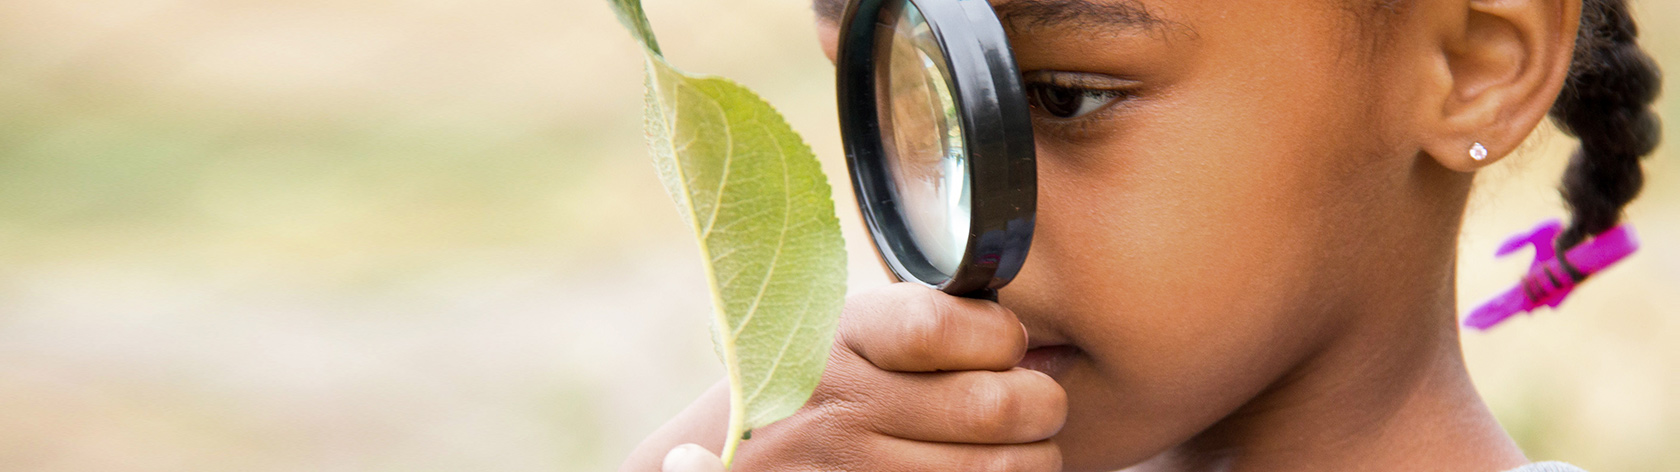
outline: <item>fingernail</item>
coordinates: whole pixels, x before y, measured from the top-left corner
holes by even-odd
[[[665,472],[724,472],[720,459],[708,450],[696,444],[683,444],[672,449],[664,459],[661,470]]]

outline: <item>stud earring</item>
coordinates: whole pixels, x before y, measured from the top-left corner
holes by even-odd
[[[1488,151],[1484,145],[1476,141],[1469,150],[1469,154],[1472,159],[1479,162],[1485,160],[1488,155]]]

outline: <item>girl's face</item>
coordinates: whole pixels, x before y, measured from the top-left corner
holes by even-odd
[[[1316,356],[1334,344],[1441,300],[1394,288],[1386,280],[1426,281],[1431,290],[1451,290],[1453,247],[1469,176],[1438,166],[1411,144],[1409,117],[1419,83],[1440,66],[1404,33],[1414,20],[1407,11],[1384,11],[1376,2],[1333,0],[1214,1],[1206,0],[994,0],[1033,98],[1040,187],[1037,226],[1027,265],[999,297],[1029,328],[1034,346],[1056,346],[1032,354],[1068,391],[1070,418],[1057,440],[1070,470],[1132,464],[1179,444],[1209,436],[1240,417],[1265,414],[1255,400],[1282,388],[1299,372],[1333,360]],[[833,57],[834,25],[824,25],[824,42]],[[1409,335],[1399,320],[1385,327],[1390,335]]]

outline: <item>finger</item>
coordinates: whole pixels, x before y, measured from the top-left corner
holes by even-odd
[[[849,298],[840,324],[839,337],[846,347],[883,370],[906,372],[973,370],[1005,371],[1014,367],[1026,352],[1027,334],[1013,312],[994,302],[956,297],[929,288],[906,283],[901,283]]]
[[[1061,470],[1062,463],[1060,451],[1055,445],[1047,441],[1014,445],[985,445],[938,443],[915,441],[893,438],[878,437],[880,442],[872,453],[862,459],[866,464],[858,470],[897,472],[901,471],[1004,472],[1055,472]]]
[[[724,472],[725,470],[720,458],[703,447],[696,444],[683,444],[674,448],[666,455],[661,468],[662,472]]]
[[[1047,439],[1059,432],[1067,417],[1067,399],[1065,391],[1048,375],[1027,369],[1017,368],[1006,372],[969,371],[931,374],[897,374],[887,390],[868,398],[869,424],[873,431],[889,436],[922,441],[982,444],[1023,444]]]

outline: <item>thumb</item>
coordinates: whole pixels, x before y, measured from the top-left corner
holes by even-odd
[[[718,456],[703,447],[696,444],[683,444],[672,449],[665,457],[662,467],[662,472],[725,472],[724,466]]]

